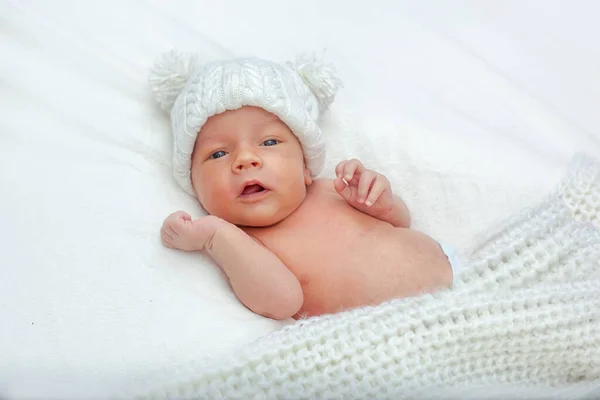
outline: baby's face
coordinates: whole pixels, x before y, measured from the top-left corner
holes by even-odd
[[[306,195],[306,186],[311,183],[310,172],[305,166],[302,149],[298,140],[288,127],[274,115],[262,109],[254,107],[244,107],[237,110],[225,112],[209,118],[201,130],[196,142],[192,159],[191,176],[193,186],[198,199],[207,212],[239,226],[269,226],[282,220],[292,213],[303,201]]]

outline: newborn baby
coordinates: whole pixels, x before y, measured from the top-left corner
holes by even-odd
[[[387,178],[355,159],[343,161],[335,167],[335,179],[316,179],[324,161],[324,143],[317,122],[319,115],[327,109],[341,84],[329,68],[312,60],[300,60],[294,65],[282,65],[259,59],[224,60],[199,67],[194,56],[170,52],[156,64],[150,81],[160,105],[171,110],[174,138],[174,173],[181,186],[197,199],[208,215],[195,219],[181,210],[165,218],[161,231],[163,245],[185,251],[207,251],[227,276],[238,299],[253,312],[274,319],[310,317],[446,288],[452,285],[453,275],[451,262],[443,247],[429,236],[410,228],[410,214],[404,202],[393,193]],[[182,76],[183,87],[173,88],[174,75]]]

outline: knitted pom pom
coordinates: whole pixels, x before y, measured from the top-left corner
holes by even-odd
[[[315,96],[319,104],[319,108],[321,112],[327,110],[333,101],[339,89],[343,86],[341,81],[335,74],[335,70],[332,66],[325,64],[322,60],[318,60],[315,56],[310,57],[305,55],[301,55],[296,58],[295,62],[289,64],[299,74]]]
[[[156,101],[164,111],[170,112],[175,102],[177,97],[183,89],[188,79],[196,68],[197,61],[197,57],[194,53],[181,52],[174,49],[159,56],[152,67],[148,79],[151,91],[153,92]]]

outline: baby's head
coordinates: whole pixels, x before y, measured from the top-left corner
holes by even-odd
[[[296,137],[287,126],[277,116],[260,108],[246,106],[236,110],[224,112],[209,118],[202,128],[196,142],[192,157],[191,180],[194,191],[203,208],[210,213],[237,225],[252,226],[267,226],[282,220],[294,211],[302,202],[306,193],[306,187],[312,180],[311,172],[306,166],[301,145]]]
[[[325,144],[318,123],[319,115],[329,107],[341,85],[328,67],[311,59],[301,59],[285,65],[254,58],[229,59],[200,65],[195,55],[172,51],[162,55],[154,66],[149,80],[156,99],[163,109],[170,111],[174,139],[173,170],[175,179],[186,192],[196,197],[207,212],[237,225],[252,226],[267,226],[279,222],[293,212],[305,198],[307,187],[320,172],[325,160]]]

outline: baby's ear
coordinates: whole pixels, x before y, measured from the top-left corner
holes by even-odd
[[[304,177],[305,185],[308,186],[312,184],[312,179],[311,174],[309,169],[305,167],[304,170]]]
[[[294,62],[290,62],[287,64],[299,74],[316,98],[318,102],[320,113],[326,111],[334,100],[339,89],[343,87],[341,80],[336,75],[335,68],[331,65],[326,64],[323,60],[318,60],[315,56],[299,55]]]

